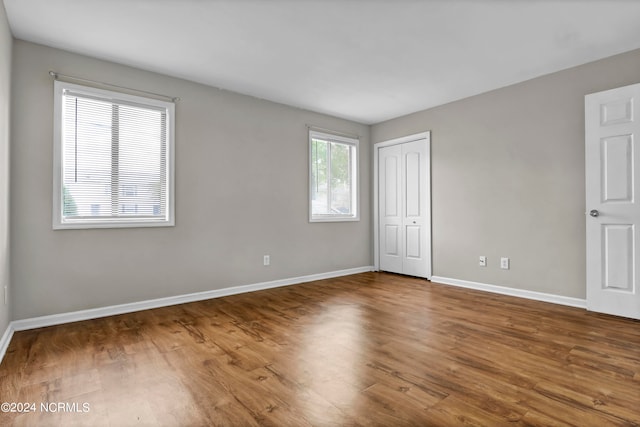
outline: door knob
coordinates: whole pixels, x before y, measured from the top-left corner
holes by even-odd
[[[589,212],[589,213],[590,216],[594,217],[594,218],[599,216],[599,211],[594,209]]]

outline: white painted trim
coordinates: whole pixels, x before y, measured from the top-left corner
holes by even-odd
[[[20,331],[97,318],[168,306],[250,292],[286,286],[319,280],[373,271],[371,266],[361,267],[303,276],[272,281],[213,290],[136,302],[71,312],[18,320],[11,322],[12,331]]]
[[[379,200],[378,175],[379,149],[385,147],[425,139],[427,142],[427,149],[429,154],[428,165],[429,170],[428,181],[428,186],[429,196],[427,202],[428,207],[427,212],[427,222],[429,229],[429,236],[428,241],[430,257],[427,272],[427,279],[431,280],[432,272],[432,239],[431,198],[431,137],[430,139],[431,131],[424,132],[380,142],[374,144],[373,163],[373,204],[374,230],[374,262],[373,271],[379,271],[379,221],[378,206]]]
[[[539,301],[586,309],[586,300],[584,299],[563,296],[527,290],[481,283],[437,276],[432,276],[431,282],[488,292]]]
[[[12,338],[14,331],[13,325],[11,321],[7,327],[3,335],[0,339],[0,363],[1,363],[5,355]]]
[[[411,142],[420,140],[425,139],[430,139],[430,131],[427,131],[419,133],[410,135],[393,139],[380,142],[374,144],[374,147],[383,147]]]

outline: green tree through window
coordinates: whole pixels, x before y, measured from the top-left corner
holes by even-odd
[[[73,197],[69,192],[66,186],[63,186],[63,212],[64,216],[77,216],[77,205]]]

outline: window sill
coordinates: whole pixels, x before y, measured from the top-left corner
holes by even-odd
[[[359,216],[354,217],[350,216],[328,216],[324,217],[313,217],[309,219],[309,222],[355,222],[360,221],[360,220]]]
[[[100,220],[90,221],[85,220],[81,221],[68,221],[61,223],[53,223],[53,230],[78,229],[104,229],[127,228],[165,227],[171,227],[175,226],[174,220],[146,220],[110,221],[106,220],[102,221]]]

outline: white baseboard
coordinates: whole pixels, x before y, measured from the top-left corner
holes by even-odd
[[[478,290],[523,298],[574,307],[586,309],[586,300],[582,299],[557,295],[507,287],[493,285],[457,279],[436,276],[432,276],[431,281],[437,283]]]
[[[188,294],[110,306],[25,319],[12,321],[10,325],[12,332],[33,329],[43,327],[128,313],[150,309],[197,301],[262,290],[286,286],[325,279],[372,271],[372,266],[361,267],[303,276],[253,284],[232,287]]]
[[[4,333],[0,339],[0,363],[1,363],[5,355],[9,345],[14,332],[13,325],[10,323]]]

